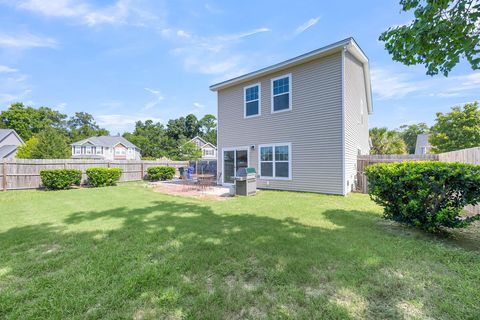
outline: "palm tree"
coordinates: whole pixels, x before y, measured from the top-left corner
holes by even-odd
[[[381,128],[375,128],[370,129],[370,136],[372,143],[372,147],[370,151],[371,154],[405,154],[407,150],[406,145],[400,134],[394,130],[389,130],[385,127]]]

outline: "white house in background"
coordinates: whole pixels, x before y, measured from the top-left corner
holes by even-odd
[[[192,139],[188,142],[192,142],[196,144],[202,151],[202,156],[201,160],[216,160],[217,158],[217,147],[211,143],[206,141],[200,137],[198,136],[197,136]]]
[[[0,159],[7,159],[14,158],[17,152],[19,146],[23,145],[24,141],[21,138],[16,132],[15,130],[11,129],[0,129]]]
[[[432,148],[429,141],[430,134],[418,134],[417,137],[415,150],[415,154],[419,155],[428,154],[431,152],[431,148]]]
[[[139,148],[121,136],[100,136],[98,137],[91,137],[71,144],[72,150],[72,159],[94,159],[117,160],[141,160],[140,150]]]

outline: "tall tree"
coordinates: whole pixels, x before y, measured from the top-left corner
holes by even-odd
[[[180,141],[179,142],[179,150],[178,159],[181,160],[195,161],[199,160],[202,156],[202,152],[201,150],[195,143],[184,140]]]
[[[400,126],[400,134],[404,141],[407,147],[407,151],[410,155],[415,153],[416,142],[418,134],[424,134],[429,132],[429,128],[426,123],[417,123],[419,124],[404,125]]]
[[[191,139],[200,134],[200,124],[196,116],[192,114],[190,114],[185,117],[185,130],[184,134],[187,139]]]
[[[151,120],[146,120],[145,122],[139,121],[136,122],[135,129],[133,133],[124,133],[122,136],[137,146],[141,149],[141,153],[143,157],[151,157],[158,158],[162,157],[166,155],[168,150],[167,150],[164,142],[165,138],[165,130],[163,125],[159,122],[155,123]]]
[[[71,150],[68,144],[65,136],[60,130],[52,128],[47,128],[37,135],[37,143],[32,146],[30,153],[31,158],[38,159],[63,159],[70,158],[71,154]]]
[[[17,152],[16,157],[22,159],[32,159],[32,150],[38,143],[38,138],[34,136],[33,136],[22,145],[18,147],[18,151]]]
[[[200,124],[196,116],[192,114],[186,115],[188,116],[169,120],[167,124],[166,135],[171,138],[178,141],[182,139],[191,139],[200,134]]]
[[[478,102],[464,104],[463,108],[459,106],[453,107],[451,112],[444,114],[440,112],[437,113],[435,123],[432,127],[431,135],[429,140],[432,146],[432,151],[438,153],[480,146],[480,112]]]
[[[27,106],[20,102],[12,104],[7,110],[0,112],[0,121],[5,128],[14,129],[20,136],[25,141],[29,140],[34,135],[38,134],[46,128],[54,128],[66,133],[65,124],[66,115],[47,107],[41,107],[37,109]]]
[[[207,141],[215,145],[217,144],[217,120],[215,116],[210,114],[206,114],[203,118],[199,120],[200,134],[201,137],[203,138]]]
[[[370,151],[371,154],[406,154],[406,145],[401,136],[397,131],[393,130],[389,130],[385,128],[370,128],[370,137],[373,145]]]
[[[94,136],[109,135],[108,129],[101,128],[95,121],[92,115],[88,113],[84,112],[76,112],[74,116],[73,116],[68,120],[67,125],[69,130],[69,134],[71,141],[78,141],[90,137]]]
[[[424,64],[428,75],[435,75],[440,72],[447,76],[462,58],[466,58],[474,70],[480,68],[480,1],[476,0],[400,0],[403,12],[414,10],[414,19],[405,25],[392,27],[382,33],[378,40],[385,42],[385,47],[392,56],[393,60],[401,62],[406,65]]]

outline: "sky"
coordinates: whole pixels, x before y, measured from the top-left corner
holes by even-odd
[[[433,77],[426,75],[424,66],[406,66],[393,61],[378,38],[381,32],[392,26],[408,23],[412,17],[411,13],[401,12],[398,1],[247,1],[75,0],[0,0],[0,110],[4,110],[13,102],[20,101],[35,107],[48,106],[70,116],[79,110],[93,114],[97,122],[114,134],[132,130],[136,121],[150,119],[164,123],[171,119],[192,113],[199,117],[209,113],[216,115],[216,94],[209,90],[210,85],[293,57],[351,36],[355,38],[370,60],[374,111],[370,118],[370,126],[384,126],[394,129],[401,125],[422,122],[433,124],[436,112],[448,112],[451,107],[480,99],[480,72],[474,72],[465,61],[461,62],[447,78],[440,75]]]

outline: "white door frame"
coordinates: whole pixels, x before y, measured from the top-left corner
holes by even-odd
[[[235,184],[233,183],[228,183],[224,182],[225,178],[224,165],[224,152],[227,151],[235,151],[234,156],[234,173],[236,176],[236,151],[240,150],[247,151],[247,165],[249,168],[250,164],[250,148],[247,146],[242,146],[238,147],[232,147],[222,148],[221,154],[222,158],[221,157],[222,174],[221,185],[226,186],[230,186]]]

